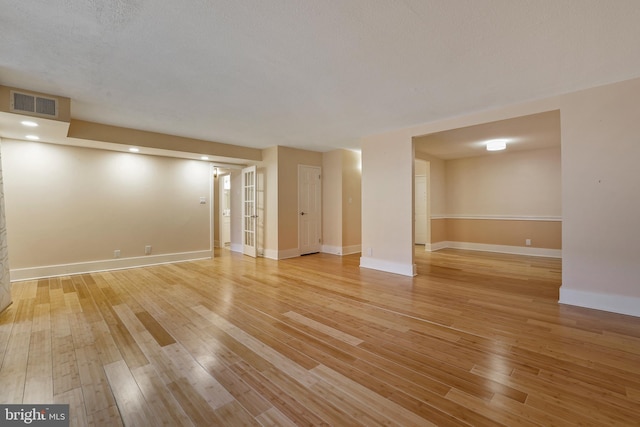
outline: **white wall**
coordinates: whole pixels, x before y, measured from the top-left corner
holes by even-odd
[[[569,96],[567,102],[569,108],[561,109],[562,139],[563,199],[563,285],[560,296],[561,302],[598,308],[640,316],[640,120],[640,79],[580,92]]]
[[[640,226],[640,198],[638,192],[640,153],[640,121],[637,113],[640,109],[640,78],[629,81],[456,118],[426,124],[385,134],[368,137],[362,140],[363,169],[363,252],[367,247],[384,248],[375,252],[377,263],[361,263],[365,267],[394,271],[388,266],[413,264],[411,233],[408,224],[412,224],[412,176],[403,171],[413,170],[412,137],[467,126],[559,109],[561,115],[562,157],[563,279],[560,297],[561,302],[640,316]],[[383,203],[394,209],[379,209]],[[384,173],[392,169],[394,174]]]
[[[371,137],[364,140],[362,146],[362,255],[359,266],[411,276],[415,274],[415,266],[413,262],[413,205],[414,155],[411,135],[408,131]]]
[[[5,218],[5,210],[3,176],[1,162],[0,163],[0,313],[8,307],[12,303],[11,294],[10,271],[7,246],[7,232]]]

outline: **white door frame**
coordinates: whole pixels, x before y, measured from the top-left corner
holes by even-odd
[[[225,242],[223,237],[225,234],[229,234],[229,245],[230,243],[231,228],[230,223],[231,218],[230,215],[230,194],[231,190],[229,188],[229,196],[228,205],[226,204],[227,200],[225,196],[224,180],[226,179],[231,180],[231,176],[228,174],[219,175],[218,179],[219,183],[217,190],[218,190],[218,211],[217,213],[219,217],[218,220],[219,247],[230,249],[230,248],[225,247]],[[227,215],[224,215],[225,206],[229,211]]]
[[[256,189],[257,177],[257,169],[255,165],[242,169],[242,237],[243,253],[256,258],[257,252],[257,193]]]

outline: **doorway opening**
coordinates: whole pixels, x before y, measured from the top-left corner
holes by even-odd
[[[219,184],[219,218],[219,247],[226,249],[230,249],[231,245],[231,203],[230,199],[231,191],[231,176],[227,174],[220,176]]]

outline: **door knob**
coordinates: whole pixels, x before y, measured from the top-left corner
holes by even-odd
[[[305,215],[305,212],[301,212],[300,215]]]

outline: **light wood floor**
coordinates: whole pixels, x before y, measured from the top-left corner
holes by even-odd
[[[640,319],[556,304],[561,274],[559,260],[446,250],[431,254],[416,250],[419,276],[411,278],[358,268],[358,255],[342,257],[319,254],[279,262],[245,257],[224,250],[213,260],[14,283],[14,303],[0,318],[0,403],[70,403],[72,425],[254,425],[273,426],[306,425],[364,426],[487,425],[640,425]]]

